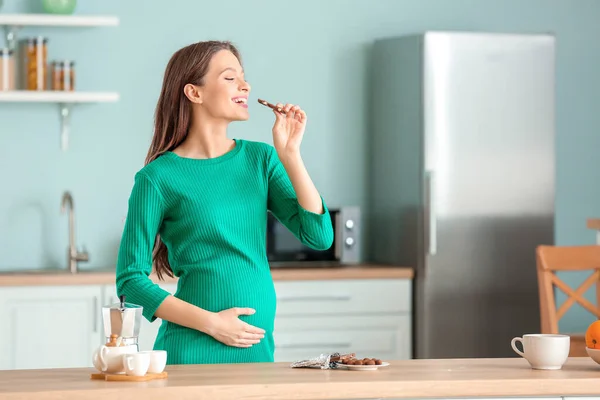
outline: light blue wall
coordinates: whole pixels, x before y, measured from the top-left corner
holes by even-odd
[[[119,0],[79,1],[78,14],[115,14],[122,20],[119,28],[51,29],[24,29],[21,37],[37,33],[49,36],[49,58],[73,58],[77,63],[78,89],[120,91],[121,101],[115,104],[81,106],[74,110],[70,152],[60,153],[58,109],[52,105],[16,104],[0,103],[0,227],[0,269],[56,267],[64,264],[67,241],[67,219],[59,213],[61,192],[69,189],[74,196],[77,213],[78,243],[87,245],[92,260],[81,268],[111,266],[114,262],[133,174],[141,167],[151,137],[153,113],[165,65],[172,52],[189,43],[209,39],[230,39],[242,50],[248,79],[253,86],[250,122],[232,126],[231,136],[270,142],[271,113],[256,104],[256,97],[298,103],[308,111],[309,125],[303,145],[303,154],[314,181],[330,205],[351,204],[365,205],[365,146],[370,137],[365,129],[365,80],[368,49],[373,39],[433,29],[539,32],[554,32],[557,36],[557,163],[556,236],[558,244],[593,244],[594,234],[585,229],[585,218],[600,215],[600,143],[598,106],[600,98],[600,0],[308,0],[288,3],[271,0],[200,1],[196,0]],[[31,11],[34,1],[6,0],[2,12]],[[567,328],[580,329],[582,315],[571,312]]]

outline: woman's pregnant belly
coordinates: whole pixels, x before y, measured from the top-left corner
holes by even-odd
[[[228,346],[199,331],[170,323],[163,324],[155,347],[168,350],[168,364],[210,363],[271,362],[274,350],[273,334],[276,305],[275,290],[270,272],[267,268],[267,273],[249,271],[241,272],[232,276],[224,276],[218,271],[195,271],[181,275],[176,296],[180,299],[212,312],[217,312],[236,307],[254,309],[255,313],[251,315],[240,315],[239,319],[251,325],[265,330],[265,336],[260,343],[247,349]]]
[[[273,331],[276,306],[276,295],[269,268],[259,268],[248,267],[246,268],[199,268],[182,275],[175,296],[185,301],[212,312],[218,312],[232,308],[249,308],[256,311],[251,315],[239,315],[241,320],[270,332]]]

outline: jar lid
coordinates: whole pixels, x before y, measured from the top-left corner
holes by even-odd
[[[107,305],[103,308],[112,309],[118,309],[119,311],[123,311],[127,309],[143,309],[143,307],[139,305],[125,302],[125,295],[121,295],[120,297],[119,295],[119,302],[113,304]]]
[[[39,36],[35,37],[30,37],[26,39],[28,43],[37,43],[41,42],[45,44],[46,43],[48,42],[48,38],[46,38],[42,36]]]
[[[9,56],[13,54],[13,50],[12,50],[8,48],[0,48],[0,56],[4,56],[8,55]]]

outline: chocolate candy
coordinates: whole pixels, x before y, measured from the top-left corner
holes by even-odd
[[[258,102],[261,104],[279,112],[285,115],[285,113],[282,108],[279,108],[275,105],[270,103],[265,100],[261,99],[258,99]]]
[[[344,358],[346,359],[341,359],[341,363],[347,365],[382,365],[382,361],[380,359],[372,358],[365,358],[361,359],[351,358]]]

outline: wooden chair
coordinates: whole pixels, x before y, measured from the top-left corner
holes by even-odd
[[[541,333],[554,334],[559,333],[558,322],[565,314],[570,307],[577,302],[596,317],[600,318],[600,276],[600,246],[595,245],[585,246],[548,246],[544,245],[538,247],[536,251],[538,282],[539,288],[541,323]],[[556,276],[556,271],[586,271],[587,269],[593,273],[575,290],[572,289]],[[585,350],[585,333],[571,335],[571,344],[570,357],[588,356]],[[569,296],[557,311],[554,290],[555,286]],[[596,285],[596,306],[583,297],[584,293],[595,283]]]

